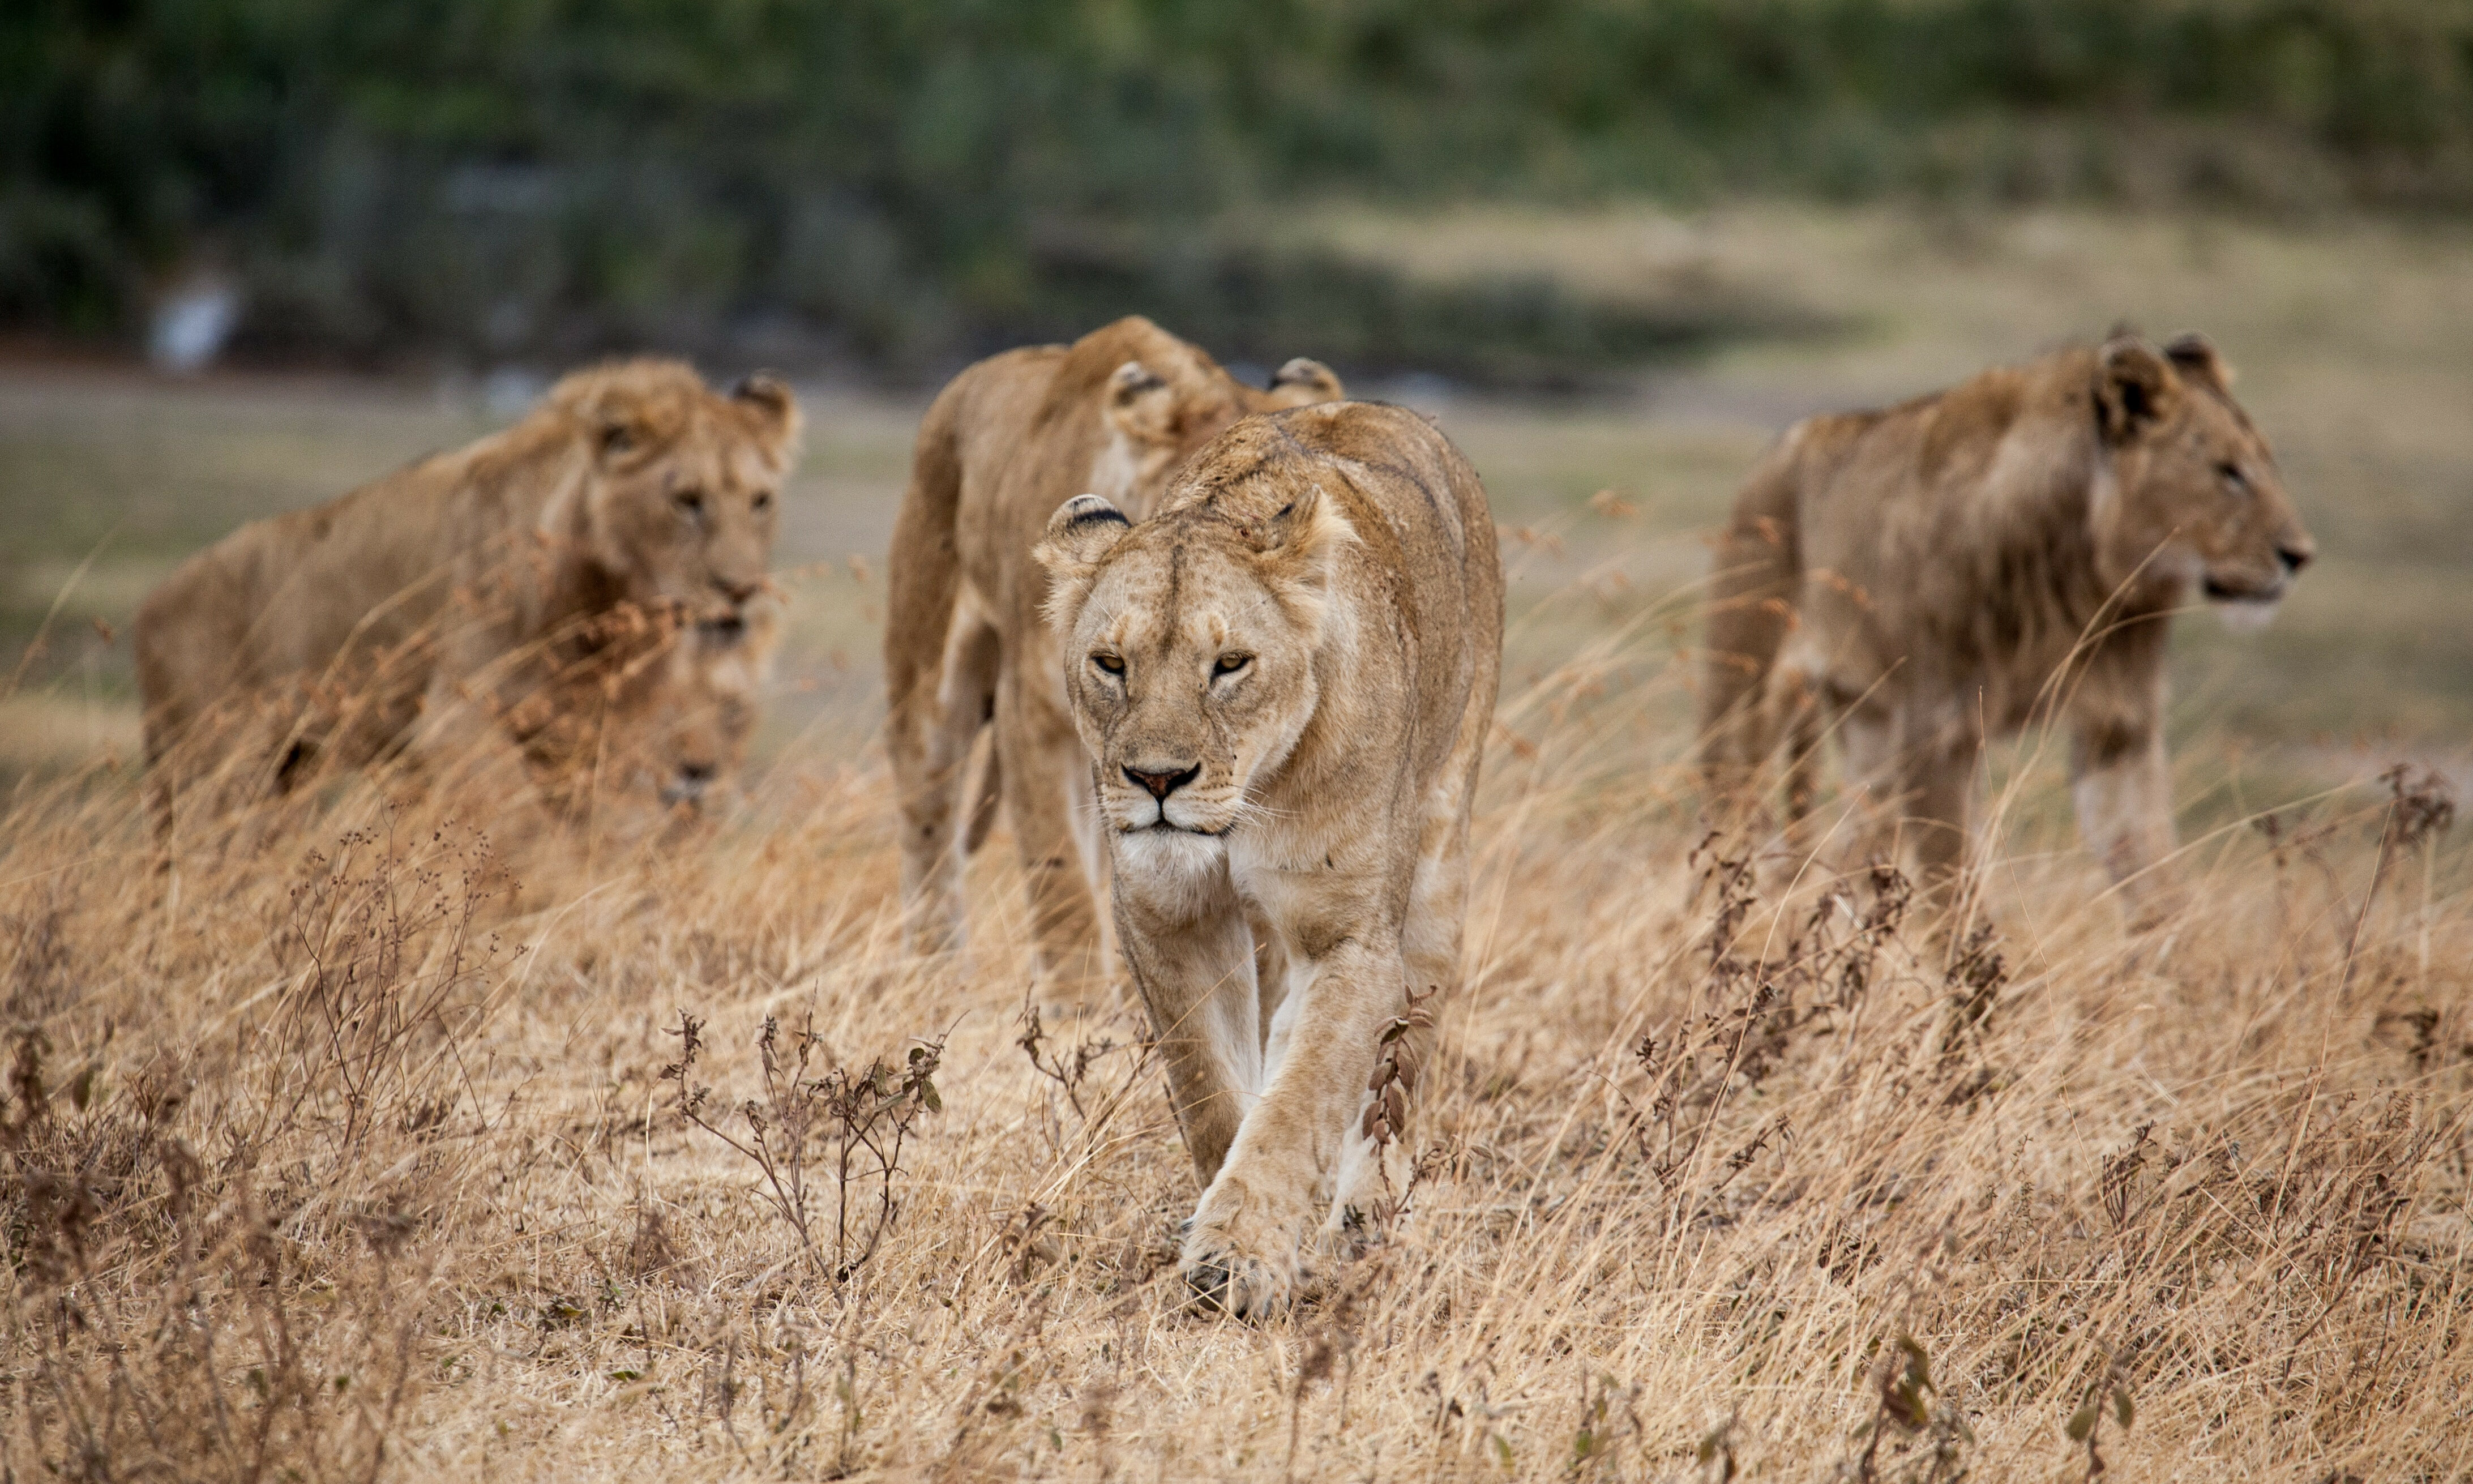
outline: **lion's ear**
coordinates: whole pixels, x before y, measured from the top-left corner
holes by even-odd
[[[1051,516],[1042,539],[1031,555],[1051,579],[1046,612],[1049,622],[1061,629],[1068,626],[1089,589],[1096,569],[1130,528],[1130,521],[1112,502],[1092,492],[1068,499]]]
[[[1332,370],[1316,360],[1301,356],[1287,361],[1271,377],[1266,391],[1272,407],[1283,409],[1343,399],[1346,394],[1341,381]]]
[[[1172,438],[1175,413],[1174,393],[1168,382],[1138,360],[1129,360],[1111,374],[1103,403],[1109,426],[1121,435],[1138,442],[1162,443]]]
[[[594,452],[604,461],[617,461],[636,451],[647,441],[644,430],[622,415],[612,413],[598,418],[593,424]]]
[[[2206,384],[2221,394],[2228,394],[2234,378],[2234,371],[2221,356],[2207,337],[2197,331],[2189,331],[2177,336],[2165,347],[2165,355],[2184,376]]]
[[[2169,415],[2174,391],[2173,374],[2165,360],[2139,339],[2124,336],[2109,340],[2101,349],[2095,397],[2100,427],[2107,443],[2125,444]]]
[[[796,454],[804,424],[797,399],[788,386],[770,374],[759,372],[744,377],[731,392],[731,400],[754,416],[771,460],[775,465],[786,465]]]

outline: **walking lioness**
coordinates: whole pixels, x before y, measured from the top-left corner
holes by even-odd
[[[1448,989],[1457,982],[1471,798],[1498,688],[1504,595],[1493,523],[1478,477],[1447,440],[1416,415],[1389,406],[1344,402],[1244,419],[1192,458],[1153,517],[1136,525],[1107,498],[1083,494],[1054,513],[1037,556],[1055,582],[1048,611],[1064,655],[1065,688],[1096,788],[1118,938],[1163,1048],[1175,1110],[1204,1189],[1182,1253],[1186,1278],[1204,1298],[1238,1314],[1274,1311],[1292,1296],[1309,1240],[1397,1191],[1405,1173],[1370,1132],[1402,1120],[1430,1032],[1412,1031],[1394,1078],[1372,1077],[1382,1038],[1413,990]]]
[[[1085,999],[1108,973],[1093,895],[1101,864],[1089,808],[1085,765],[1060,688],[1053,642],[1040,617],[1048,584],[1029,557],[1050,514],[1068,496],[1095,490],[1138,519],[1150,511],[1175,466],[1244,415],[1336,398],[1340,383],[1326,368],[1303,357],[1286,363],[1262,391],[1239,384],[1200,349],[1140,317],[1126,317],[1071,344],[1009,350],[965,369],[934,400],[919,429],[911,479],[896,522],[888,569],[890,603],[885,646],[889,755],[900,805],[901,890],[914,946],[933,952],[961,943],[963,856],[985,829],[1001,788],[1028,884],[1038,976],[1064,998]],[[972,807],[961,809],[963,768],[978,732],[994,726],[992,759]]]
[[[1982,742],[2042,718],[2066,725],[2080,832],[2143,916],[2170,903],[2159,866],[2174,844],[2162,721],[2168,619],[2200,593],[2233,620],[2264,620],[2315,553],[2263,438],[2231,396],[2229,372],[2204,338],[2187,334],[2159,351],[2125,333],[2097,347],[2077,347],[1886,411],[1813,418],[1792,428],[1747,478],[1719,548],[1703,701],[1704,760],[1720,789],[1746,783],[1782,736],[1789,746],[1788,812],[1799,818],[1811,801],[1813,754],[1825,729],[1841,736],[1850,784],[1904,820],[1928,877],[1945,877],[1963,861]]]

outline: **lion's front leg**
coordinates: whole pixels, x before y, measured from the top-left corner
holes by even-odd
[[[2176,903],[2174,887],[2167,877],[2166,863],[2175,847],[2169,760],[2160,728],[2080,727],[2073,738],[2071,760],[2073,801],[2083,840],[2128,897],[2132,925],[2143,929],[2169,916]]]
[[[1238,1315],[1276,1313],[1290,1302],[1302,1277],[1308,1247],[1322,1226],[1353,1145],[1361,1145],[1366,1086],[1383,1029],[1403,1007],[1404,968],[1396,936],[1371,933],[1348,940],[1311,967],[1309,981],[1292,989],[1285,1054],[1196,1210],[1182,1255],[1187,1280],[1200,1297]]]
[[[1261,1088],[1261,1046],[1252,938],[1216,843],[1187,837],[1143,842],[1155,854],[1129,873],[1118,860],[1120,885],[1114,895],[1124,954],[1149,1016],[1183,1136],[1200,1181],[1207,1186],[1218,1172]]]
[[[1099,927],[1093,864],[1088,858],[1095,850],[1088,801],[1092,790],[1089,756],[1069,722],[1047,697],[1021,681],[1019,670],[997,682],[995,741],[1003,778],[1003,794],[1022,865],[1030,905],[1035,972],[1043,996],[1081,1005],[1100,1005],[1108,1002],[1108,963]]]

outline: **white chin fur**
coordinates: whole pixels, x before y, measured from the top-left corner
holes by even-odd
[[[2244,634],[2254,634],[2268,627],[2272,621],[2281,605],[2280,600],[2220,600],[2212,605],[2226,628],[2233,633]]]
[[[1153,828],[1120,832],[1114,837],[1118,866],[1124,871],[1145,876],[1174,880],[1211,874],[1225,867],[1225,843],[1217,838],[1184,831]]]

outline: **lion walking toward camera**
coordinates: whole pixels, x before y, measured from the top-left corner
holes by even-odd
[[[1245,414],[1336,398],[1338,380],[1319,364],[1300,358],[1284,366],[1264,391],[1239,384],[1200,349],[1137,316],[1102,327],[1070,346],[1028,347],[985,359],[957,375],[932,403],[919,429],[910,483],[896,522],[888,568],[888,749],[900,806],[901,893],[914,946],[932,952],[959,945],[963,933],[962,868],[1003,801],[1027,879],[1038,973],[1043,983],[1077,999],[1106,981],[1108,969],[1095,899],[1105,863],[1089,804],[1087,769],[1061,687],[1054,643],[1040,616],[1049,584],[1030,556],[1052,511],[1071,496],[1094,491],[1139,517],[1154,505],[1172,468]],[[971,806],[963,808],[964,770],[979,732],[994,729],[990,760]]]
[[[1839,737],[1850,786],[1875,815],[1866,849],[1885,852],[1905,837],[1929,881],[1945,882],[1965,864],[1982,744],[2039,720],[2067,729],[2075,805],[2083,838],[2145,917],[2170,904],[2161,864],[2175,847],[2163,724],[2169,618],[2200,594],[2233,621],[2265,621],[2316,549],[2287,495],[2267,443],[2230,394],[2231,374],[2203,337],[2184,336],[2160,350],[2122,334],[2099,347],[2077,347],[1888,410],[1812,418],[1791,429],[1746,479],[1718,547],[1702,698],[1703,765],[1718,792],[1756,788],[1770,754],[1784,743],[1789,820],[1808,813],[1823,734]]]
[[[1331,1241],[1405,1188],[1398,1137],[1432,1042],[1430,1029],[1409,1028],[1384,1063],[1384,1037],[1417,995],[1457,987],[1472,800],[1499,685],[1504,589],[1492,517],[1477,475],[1441,434],[1412,412],[1346,402],[1244,419],[1192,459],[1151,518],[1137,524],[1108,499],[1081,495],[1054,513],[1038,556],[1055,583],[1049,610],[1106,847],[1116,931],[1165,1058],[1173,1105],[1204,1189],[1183,1248],[1184,1274],[1200,1296],[1238,1314],[1270,1313],[1288,1303],[1316,1239]]]

